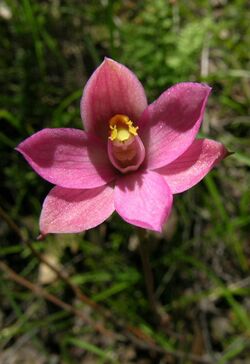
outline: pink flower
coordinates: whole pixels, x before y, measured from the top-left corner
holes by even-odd
[[[41,234],[81,232],[99,225],[115,211],[128,223],[160,232],[170,213],[174,194],[182,192],[197,184],[214,166],[228,154],[223,144],[207,139],[195,139],[202,120],[207,100],[211,89],[205,84],[187,82],[178,84],[165,91],[157,100],[148,106],[143,87],[134,74],[126,67],[110,59],[105,59],[93,74],[86,85],[81,102],[81,114],[85,131],[67,128],[43,129],[20,143],[17,149],[25,158],[34,170],[46,180],[56,185],[50,192],[44,202],[40,219]]]

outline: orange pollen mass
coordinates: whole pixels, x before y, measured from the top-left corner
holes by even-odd
[[[109,121],[110,134],[109,139],[112,141],[126,142],[131,136],[136,136],[137,134],[138,127],[134,126],[132,121],[130,120],[128,116],[120,114],[115,114]]]

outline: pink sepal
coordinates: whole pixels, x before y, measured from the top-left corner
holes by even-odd
[[[55,129],[44,129],[34,134],[18,145],[17,149],[25,158],[31,166],[41,177],[54,184],[67,188],[94,188],[105,184],[114,179],[116,173],[112,165],[109,160],[105,146],[96,137],[77,129],[63,128]]]
[[[115,189],[115,209],[122,218],[129,223],[144,228],[160,232],[170,213],[173,199],[172,194],[167,184],[162,176],[152,171],[147,171],[145,172],[138,172],[131,174],[125,175],[118,180]]]
[[[105,221],[114,211],[113,192],[113,188],[107,185],[92,189],[88,189],[84,190],[80,189],[67,189],[56,186],[49,193],[44,202],[40,218],[40,230],[42,235],[45,235],[49,233],[74,233],[81,232],[88,229],[93,228]]]
[[[207,85],[196,83],[187,82],[185,83],[180,83],[170,88],[166,91],[154,102],[145,110],[139,124],[140,135],[144,144],[147,153],[146,156],[148,168],[152,170],[165,166],[183,154],[193,142],[196,136],[203,118],[206,104],[211,88]]]
[[[162,168],[157,170],[165,179],[170,188],[173,193],[180,193],[192,187],[202,180],[211,169],[219,162],[229,154],[226,149],[221,143],[207,139],[196,139],[184,154],[168,165]]]
[[[136,75],[123,65],[109,58],[105,58],[103,62],[91,76],[84,89],[81,101],[81,114],[85,130],[101,137],[106,140],[107,140],[109,129],[108,122],[110,118],[117,114],[122,114],[126,115],[136,124],[142,113],[147,106],[147,101],[143,87],[137,78]]]

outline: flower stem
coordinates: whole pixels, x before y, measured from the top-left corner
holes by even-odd
[[[139,250],[142,263],[143,270],[146,289],[150,308],[155,317],[158,318],[158,314],[157,303],[155,296],[154,289],[154,279],[149,257],[148,240],[146,236],[146,233],[140,229],[139,232]]]

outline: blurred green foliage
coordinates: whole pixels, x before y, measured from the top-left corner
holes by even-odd
[[[201,134],[222,141],[234,154],[227,159],[200,184],[188,192],[175,198],[175,208],[166,230],[161,236],[152,236],[151,260],[155,273],[156,295],[171,318],[167,333],[158,329],[148,317],[149,309],[145,294],[140,262],[133,243],[136,239],[134,230],[115,216],[100,228],[78,236],[51,236],[44,243],[36,242],[35,246],[40,252],[53,255],[85,293],[95,300],[107,306],[115,313],[149,333],[165,348],[194,352],[194,343],[201,331],[204,341],[201,345],[203,352],[215,353],[214,363],[247,363],[249,352],[248,336],[250,331],[249,310],[249,283],[246,279],[249,274],[250,182],[250,122],[248,117],[250,109],[250,13],[249,2],[245,0],[156,1],[108,0],[91,2],[72,0],[8,0],[0,2],[0,81],[1,85],[0,114],[2,128],[0,132],[1,205],[27,236],[38,235],[38,220],[42,202],[50,188],[49,184],[38,177],[13,149],[19,142],[44,127],[82,127],[79,112],[79,102],[84,84],[105,55],[125,64],[139,76],[151,102],[164,90],[179,81],[196,81],[209,83],[213,88]],[[58,362],[72,363],[94,357],[97,363],[111,362],[111,351],[115,362],[125,362],[117,347],[96,338],[90,328],[79,326],[74,318],[8,281],[0,278],[1,314],[0,352],[8,348],[26,335],[34,348],[49,360],[52,354],[57,356]],[[32,281],[39,280],[39,263],[19,241],[5,223],[1,222],[0,229],[1,239],[0,254],[15,270]],[[68,302],[72,301],[63,282],[55,281],[47,289]],[[227,325],[220,337],[217,331],[223,318]],[[125,353],[127,346],[123,343],[120,351]]]

